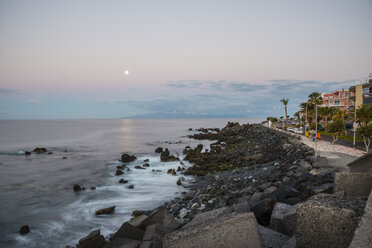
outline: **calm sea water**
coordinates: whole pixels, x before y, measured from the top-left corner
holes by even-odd
[[[0,121],[0,247],[63,247],[76,244],[78,240],[94,229],[100,229],[105,237],[116,231],[124,221],[128,220],[132,211],[137,209],[144,210],[152,209],[177,196],[188,189],[175,185],[178,178],[165,173],[170,168],[176,168],[181,164],[177,162],[161,163],[158,155],[153,152],[157,146],[168,147],[171,153],[182,155],[183,148],[187,145],[195,146],[201,142],[184,137],[191,133],[187,128],[214,127],[223,127],[229,121],[238,121],[242,123],[251,123],[261,121],[257,119],[226,120],[222,119],[132,119],[123,120],[54,120]],[[118,177],[114,175],[117,165],[122,164],[118,161],[123,151],[137,156],[137,161],[127,164],[130,168],[142,164],[144,159],[150,159],[150,168],[143,170],[133,169]],[[116,205],[115,214],[106,216],[95,216],[95,210]],[[32,150],[36,147],[45,147],[54,154],[34,154],[25,157],[24,152]],[[32,232],[23,236],[18,233],[20,226],[28,224]],[[127,189],[128,184],[118,184],[120,178],[124,178],[135,185],[135,189]],[[75,183],[88,188],[84,191],[75,192],[71,189]],[[192,183],[193,177],[186,177],[187,183]],[[152,172],[152,169],[159,169],[163,172]],[[97,190],[90,190],[94,185]]]

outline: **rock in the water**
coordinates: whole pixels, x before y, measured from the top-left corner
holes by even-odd
[[[81,191],[82,190],[81,186],[80,186],[76,184],[76,185],[73,186],[73,190],[76,191]]]
[[[149,159],[145,159],[145,160],[142,161],[146,163],[149,162]]]
[[[39,153],[43,153],[47,152],[47,149],[46,148],[42,148],[38,147],[34,149],[33,152]]]
[[[30,229],[28,225],[25,225],[21,227],[19,233],[23,235],[24,235],[30,232]]]
[[[129,185],[128,188],[130,189],[134,189],[134,185],[132,184],[133,185]]]
[[[61,158],[63,159],[67,159],[69,158],[65,156],[63,157]]]
[[[124,174],[124,172],[118,169],[117,168],[115,175],[118,176]]]
[[[132,162],[136,160],[136,157],[128,154],[127,153],[123,153],[125,154],[122,154],[121,159],[121,161],[125,163],[128,162]]]
[[[181,180],[179,179],[178,178],[177,185],[181,186],[182,184]]]
[[[142,167],[147,167],[151,166],[147,163],[146,163],[142,165],[144,166]]]
[[[159,147],[155,149],[155,153],[162,153],[163,152],[163,148],[161,147]]]
[[[179,161],[179,158],[176,157],[172,155],[171,156],[169,151],[166,147],[165,151],[162,152],[160,156],[160,158],[162,162],[166,162]]]
[[[31,152],[27,151],[25,153],[26,157],[27,156],[31,155]]]
[[[90,188],[92,189],[90,190],[95,190],[97,188],[94,186]]]
[[[106,242],[104,238],[100,233],[100,230],[94,230],[87,236],[79,240],[79,243],[77,244],[77,248],[101,248],[106,245]]]
[[[116,206],[113,206],[106,208],[98,210],[97,210],[95,214],[98,215],[109,214],[113,214],[114,210]]]
[[[119,182],[119,183],[123,184],[128,183],[128,181],[124,179],[120,179]]]
[[[146,169],[142,167],[138,165],[134,166],[135,169]]]

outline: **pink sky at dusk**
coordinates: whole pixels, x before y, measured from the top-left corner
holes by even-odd
[[[362,78],[372,71],[372,18],[370,14],[372,2],[367,0],[347,1],[287,1],[102,1],[88,0],[76,1],[9,1],[0,2],[0,88],[38,93],[39,98],[47,94],[80,94],[86,92],[99,99],[99,92],[115,99],[115,93],[122,92],[126,97],[137,98],[132,92],[139,91],[138,98],[142,94],[165,96],[176,91],[166,86],[171,82],[186,80],[239,82],[255,85],[268,85],[273,80],[310,80],[322,82],[343,82]],[[190,93],[199,94],[201,89],[191,88]],[[0,107],[5,109],[8,103],[2,102]],[[130,71],[128,76],[123,75],[126,69]]]

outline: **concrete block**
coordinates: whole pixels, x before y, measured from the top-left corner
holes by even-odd
[[[313,160],[313,167],[318,168],[326,168],[331,166],[329,165],[327,157],[318,157],[314,159]]]
[[[211,220],[215,219],[224,215],[229,214],[232,212],[230,208],[228,207],[223,207],[221,208],[216,209],[206,212],[204,212],[196,214],[192,220],[184,226],[181,228],[184,229],[189,228]]]
[[[372,247],[372,192],[371,192],[368,199],[361,221],[359,223],[349,248],[368,248]]]
[[[290,238],[289,236],[285,235],[274,230],[268,228],[261,225],[258,225],[259,231],[264,244],[264,247],[271,248],[278,247],[278,248],[283,246]]]
[[[367,173],[355,172],[351,173],[341,172],[337,172],[336,174],[335,172],[334,185],[334,191],[343,191],[347,194],[350,195],[354,195],[367,196],[370,194],[372,187],[372,173]]]
[[[149,216],[145,215],[141,215],[139,216],[138,216],[134,218],[133,218],[129,221],[129,225],[130,223],[131,225],[136,227],[140,227],[141,223]]]
[[[281,248],[296,248],[296,237],[294,236],[292,236],[286,243],[281,246]]]
[[[234,212],[241,213],[249,212],[251,211],[251,207],[249,203],[249,201],[244,201],[239,203],[238,203],[231,206],[231,210]]]
[[[296,243],[297,247],[310,247],[339,248],[348,247],[353,237],[354,232],[360,219],[362,212],[360,208],[364,208],[365,201],[361,197],[357,198],[339,194],[330,195],[326,194],[319,194],[307,201],[297,205],[296,228]]]
[[[148,225],[155,224],[160,224],[164,231],[165,232],[170,232],[178,228],[181,225],[171,216],[166,208],[162,207],[155,211],[147,218],[143,221],[141,223],[139,227],[145,230]]]
[[[117,238],[115,239],[110,241],[104,248],[138,248],[141,243],[141,242],[137,240],[133,240],[124,238]]]
[[[348,164],[346,165],[350,168],[350,172],[371,172],[372,174],[372,152],[370,152],[360,157]]]
[[[296,221],[296,206],[292,206],[284,203],[277,202],[274,207],[271,217],[270,222],[270,228],[284,234],[291,236],[295,233]]]
[[[100,233],[100,230],[95,230],[90,233],[90,234],[83,238],[79,240],[79,243],[77,244],[77,248],[101,248],[106,245],[106,242],[104,238]]]
[[[130,224],[127,222],[125,222],[114,235],[111,239],[113,240],[116,238],[123,238],[135,240],[142,240],[144,233],[144,232],[141,228],[135,227]]]
[[[177,231],[166,235],[163,239],[163,248],[208,248],[224,247],[228,248],[232,247],[237,248],[264,248],[263,243],[258,228],[256,220],[253,213],[243,213],[241,214],[230,214],[213,220],[213,221],[202,223],[197,226]]]

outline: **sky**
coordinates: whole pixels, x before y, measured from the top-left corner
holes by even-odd
[[[348,87],[372,72],[372,0],[321,0],[305,1],[301,0],[231,1],[210,0],[200,1],[172,1],[60,0],[0,0],[0,119],[68,119],[140,117],[217,118],[283,116],[284,110],[280,98],[289,98],[288,111],[290,115],[297,111],[300,103],[313,91],[327,92]]]

